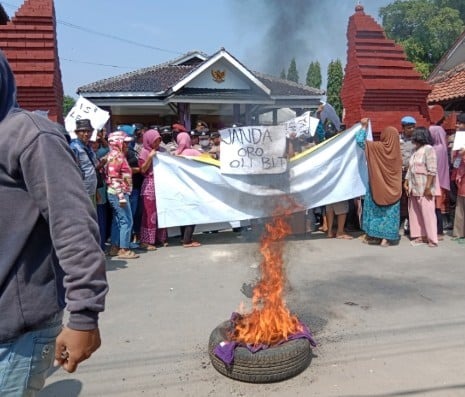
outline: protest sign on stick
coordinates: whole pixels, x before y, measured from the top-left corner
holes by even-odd
[[[221,173],[228,174],[244,175],[249,174],[278,174],[287,171],[287,160],[285,156],[286,137],[283,126],[247,126],[224,129],[220,131],[221,137]]]
[[[74,139],[76,138],[75,130],[76,126],[76,121],[82,119],[89,119],[94,129],[91,140],[95,139],[97,130],[103,128],[106,123],[110,117],[109,112],[105,111],[94,104],[85,98],[80,96],[73,107],[68,114],[65,119],[65,127],[71,138]]]

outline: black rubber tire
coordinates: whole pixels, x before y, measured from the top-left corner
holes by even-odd
[[[222,374],[233,379],[253,383],[267,383],[281,381],[292,377],[300,373],[308,367],[312,358],[312,352],[310,342],[304,338],[297,339],[253,353],[244,347],[238,347],[235,349],[234,362],[229,366],[216,356],[213,351],[218,344],[226,339],[227,331],[233,326],[230,320],[224,322],[212,331],[210,336],[208,350],[213,367]]]

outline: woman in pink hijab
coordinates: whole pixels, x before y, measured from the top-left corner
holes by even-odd
[[[435,125],[428,127],[433,141],[432,145],[436,153],[437,161],[437,186],[441,187],[437,191],[435,199],[436,203],[436,210],[438,235],[441,237],[444,234],[443,225],[448,223],[449,214],[448,203],[448,197],[450,189],[450,179],[448,154],[447,137],[446,131],[440,126]]]
[[[177,135],[176,139],[178,146],[175,153],[176,155],[191,156],[197,156],[202,155],[200,154],[202,153],[197,150],[192,148],[191,138],[187,132],[182,132]]]
[[[168,245],[167,240],[167,228],[158,228],[156,198],[153,168],[153,159],[156,155],[158,151],[165,151],[160,147],[161,139],[159,132],[155,129],[148,129],[143,136],[143,147],[139,156],[139,165],[144,178],[141,189],[142,207],[142,214],[140,234],[141,247],[151,251],[156,250],[156,244]]]
[[[191,140],[189,134],[186,132],[181,132],[177,135],[176,139],[178,146],[176,150],[175,154],[179,156],[198,156],[202,153],[191,147]],[[193,241],[193,236],[195,225],[186,225],[181,227],[181,234],[183,238],[183,246],[186,248],[194,247],[198,247],[201,245],[199,242]]]

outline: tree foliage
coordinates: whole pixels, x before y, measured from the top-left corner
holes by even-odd
[[[444,8],[447,7],[458,10],[461,19],[465,24],[465,2],[462,0],[435,0],[435,4],[440,8]]]
[[[299,79],[295,58],[294,57],[291,61],[288,71],[287,76],[287,80],[292,81],[296,83],[298,83]]]
[[[68,95],[64,95],[63,100],[63,116],[66,117],[74,105],[76,101],[74,98]]]
[[[341,60],[337,59],[330,62],[328,66],[328,70],[327,95],[327,102],[331,104],[336,111],[339,117],[341,117],[343,108],[342,101],[340,96],[340,92],[342,87],[343,79],[343,70]]]
[[[388,37],[394,40],[404,48],[408,59],[416,65],[416,69],[425,77],[429,75],[444,54],[462,32],[465,26],[461,15],[465,15],[465,5],[463,1],[445,0],[397,0],[387,6],[380,9],[380,16],[382,20],[382,24]],[[450,8],[454,6],[460,8]]]
[[[285,68],[283,68],[280,75],[280,78],[285,80],[286,79],[286,75]]]
[[[313,62],[313,60],[310,64],[307,72],[306,81],[307,86],[309,86],[315,88],[321,88],[322,81],[321,68],[319,61]]]

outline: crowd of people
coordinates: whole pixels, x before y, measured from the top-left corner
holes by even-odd
[[[362,242],[387,247],[399,243],[401,227],[411,239],[411,244],[436,247],[446,231],[453,228],[452,237],[461,243],[465,236],[463,175],[465,174],[464,151],[451,151],[451,142],[442,126],[416,127],[416,120],[409,115],[400,119],[401,131],[392,126],[386,127],[376,141],[367,140],[368,119],[361,120],[362,127],[356,135],[357,145],[365,151],[369,178],[369,188],[364,196],[308,210],[303,216],[307,219],[308,231],[322,230],[328,237],[349,240],[354,236],[346,232],[347,227],[363,231]],[[216,160],[220,159],[221,135],[217,132],[210,132],[207,124],[199,119],[191,133],[179,122],[169,126],[119,125],[115,131],[106,137],[103,131],[99,132],[94,142],[89,142],[92,129],[90,120],[77,120],[76,137],[70,144],[81,172],[87,192],[97,208],[102,245],[109,256],[116,256],[122,259],[134,259],[140,256],[135,250],[153,251],[168,244],[167,229],[158,227],[156,197],[153,169],[153,159],[160,152],[183,156],[198,156],[206,154]],[[319,143],[335,134],[342,127],[330,104],[322,102],[315,115],[321,120],[313,138],[297,138],[291,134],[288,138],[286,151],[289,158],[311,146]],[[183,247],[199,247],[200,243],[193,240],[195,225],[183,225],[179,228]],[[457,131],[465,128],[465,113],[457,116]]]
[[[167,229],[158,226],[153,159],[161,152],[181,156],[197,156],[205,154],[216,160],[220,160],[220,132],[210,132],[206,123],[200,120],[196,125],[195,129],[190,132],[179,122],[169,126],[152,126],[148,128],[140,124],[128,124],[118,125],[115,131],[107,135],[102,129],[92,139],[93,127],[89,119],[76,120],[75,139],[70,140],[70,145],[81,173],[87,193],[96,207],[102,248],[108,256],[124,259],[135,259],[140,256],[136,251],[154,251],[159,247],[168,245]],[[195,225],[181,225],[180,232],[183,246],[187,248],[198,247],[202,244],[193,239]]]
[[[416,127],[416,120],[410,116],[404,116],[401,121],[402,130],[399,138],[399,131],[394,127],[387,127],[382,131],[379,141],[366,141],[366,132],[369,119],[361,120],[362,128],[356,135],[357,144],[365,150],[369,174],[369,187],[364,198],[361,225],[365,233],[363,241],[369,244],[378,244],[384,247],[397,244],[400,238],[399,231],[402,226],[413,246],[426,245],[433,248],[438,246],[438,242],[442,240],[446,230],[452,229],[452,238],[462,244],[465,236],[464,231],[463,203],[465,166],[465,147],[453,149],[453,135],[449,141],[446,131],[439,124],[428,127]],[[456,131],[465,131],[465,112],[457,116]]]
[[[361,119],[362,128],[356,134],[356,144],[365,151],[369,178],[368,189],[364,196],[308,210],[306,214],[309,231],[323,231],[329,238],[350,239],[354,237],[345,230],[361,230],[363,243],[387,247],[398,244],[402,230],[413,246],[424,245],[436,248],[448,230],[454,241],[465,243],[464,201],[465,187],[465,148],[453,150],[454,134],[448,135],[440,123],[428,127],[417,127],[415,118],[407,115],[400,120],[401,132],[393,126],[388,126],[382,131],[378,141],[367,140],[368,119]],[[290,158],[297,153],[334,135],[334,126],[338,123],[330,119],[330,128],[327,127],[328,120],[327,116],[323,116],[325,107],[330,109],[324,113],[332,114],[330,105],[323,102],[315,115],[320,119],[315,136],[311,138],[298,139],[294,136],[289,137],[287,153]],[[465,131],[465,112],[457,116],[456,131]]]

